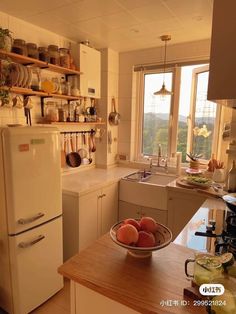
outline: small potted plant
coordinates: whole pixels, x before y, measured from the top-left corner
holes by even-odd
[[[12,38],[11,31],[9,29],[5,29],[1,27],[0,28],[0,49],[2,49],[8,52],[10,52],[12,47],[12,43],[13,39]]]
[[[10,80],[9,82],[10,67],[9,66],[11,62],[8,58],[3,57],[3,59],[0,59],[0,106],[3,106],[9,102]]]
[[[198,170],[200,165],[199,158],[203,157],[202,156],[202,154],[198,154],[192,152],[185,154],[189,157],[190,161],[190,167],[191,169],[195,169]]]

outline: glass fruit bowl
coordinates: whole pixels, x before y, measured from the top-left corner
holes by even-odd
[[[168,229],[165,225],[158,223],[156,223],[157,227],[157,231],[154,233],[155,241],[155,246],[147,247],[140,247],[133,245],[128,245],[121,242],[117,240],[117,231],[124,223],[124,221],[120,221],[112,226],[110,230],[110,235],[112,240],[118,245],[126,249],[127,249],[129,254],[135,257],[140,258],[150,257],[152,254],[152,252],[163,248],[170,244],[170,243],[172,239],[172,233],[169,228]],[[139,222],[141,220],[139,219],[134,219]]]

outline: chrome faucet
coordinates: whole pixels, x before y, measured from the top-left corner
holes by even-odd
[[[151,172],[153,168],[154,167],[164,168],[166,173],[168,172],[168,158],[167,156],[165,157],[162,156],[162,148],[160,143],[158,146],[158,148],[157,161],[155,165],[153,162],[153,158],[149,158],[150,161],[149,166]],[[163,163],[164,161],[164,165],[160,163]]]

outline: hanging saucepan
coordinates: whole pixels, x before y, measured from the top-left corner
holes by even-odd
[[[110,125],[118,125],[120,121],[120,115],[116,110],[115,98],[113,96],[112,101],[112,106],[114,111],[110,113],[108,118],[109,120]]]
[[[76,152],[75,153],[73,142],[72,134],[71,133],[70,138],[69,152],[66,157],[66,161],[69,166],[75,168],[75,167],[79,167],[81,163],[81,159],[80,155]]]

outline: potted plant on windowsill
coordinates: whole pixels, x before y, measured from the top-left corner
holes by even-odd
[[[191,169],[195,169],[198,170],[200,166],[199,158],[203,157],[202,156],[202,154],[196,154],[192,152],[185,154],[189,157],[190,161],[190,167]]]
[[[13,39],[12,38],[11,31],[9,29],[5,29],[1,27],[0,28],[0,49],[2,49],[8,52],[10,52],[11,51]]]

